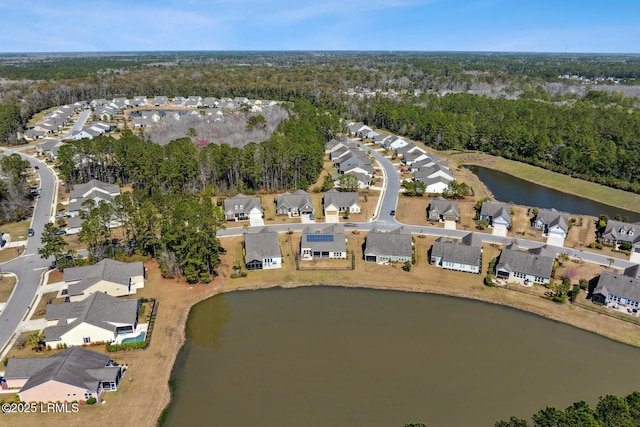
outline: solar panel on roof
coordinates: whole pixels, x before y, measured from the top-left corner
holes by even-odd
[[[331,235],[311,234],[313,235],[307,235],[307,241],[310,242],[333,242],[333,235],[332,235]]]

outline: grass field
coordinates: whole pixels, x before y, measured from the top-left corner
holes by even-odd
[[[23,221],[4,224],[5,225],[0,226],[0,231],[3,233],[9,233],[12,237],[12,241],[23,240],[27,238],[27,232],[30,226],[31,218]]]
[[[6,276],[4,274],[0,280],[0,302],[7,302],[16,284],[16,278],[13,276]]]

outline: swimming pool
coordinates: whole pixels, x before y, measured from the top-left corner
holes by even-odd
[[[122,340],[122,344],[127,344],[137,342],[142,342],[145,340],[146,336],[146,332],[142,331],[137,337],[126,338]]]

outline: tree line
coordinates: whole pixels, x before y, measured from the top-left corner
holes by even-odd
[[[307,102],[301,101],[289,106],[289,118],[280,124],[270,139],[259,144],[251,143],[242,148],[211,144],[198,151],[191,138],[181,138],[162,147],[125,130],[119,138],[105,136],[91,140],[74,141],[59,148],[58,169],[68,188],[92,179],[132,186],[133,191],[125,192],[111,203],[94,204],[89,200],[82,214],[85,220],[78,237],[87,244],[94,258],[115,257],[133,252],[154,256],[160,263],[164,277],[183,276],[190,283],[209,281],[219,263],[220,243],[215,237],[218,229],[224,226],[224,212],[211,202],[214,195],[231,195],[242,192],[253,193],[305,189],[316,180],[322,168],[325,142],[342,127],[336,116],[322,112]],[[52,242],[41,254],[46,257],[53,255],[58,260],[66,255],[55,237],[56,229],[49,229],[42,242]],[[116,225],[122,225],[123,235],[114,239],[111,230]]]
[[[356,102],[352,110],[358,120],[425,143],[437,149],[476,150],[528,163],[606,185],[640,193],[640,112],[609,103],[611,97],[603,97],[608,103],[598,102],[599,97],[582,100],[569,105],[525,99],[514,100],[496,99],[465,94],[455,94],[442,97],[432,95],[423,97],[420,104],[383,99]]]
[[[0,224],[18,221],[25,219],[30,213],[30,206],[33,199],[27,180],[28,174],[31,168],[29,162],[23,159],[17,154],[13,154],[9,156],[2,156],[0,159]]]
[[[618,427],[640,427],[640,392],[636,391],[623,398],[612,394],[601,396],[595,408],[593,408],[585,401],[577,402],[568,407],[564,411],[551,406],[540,410],[532,416],[532,425],[524,419],[513,416],[507,420],[503,420],[495,423],[495,427]]]

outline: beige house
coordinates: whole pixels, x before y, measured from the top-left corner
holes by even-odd
[[[139,306],[139,300],[125,300],[116,298],[103,293],[98,292],[92,294],[87,298],[81,301],[47,305],[46,318],[48,326],[44,329],[45,343],[53,348],[59,345],[80,346],[94,343],[111,342],[115,341],[118,335],[129,334],[136,331]]]
[[[144,287],[145,269],[142,262],[126,263],[109,259],[105,259],[94,265],[69,268],[64,270],[65,287],[60,292],[58,296],[65,298],[66,302],[73,302],[82,301],[95,292],[103,293],[115,297],[135,294],[137,290]]]
[[[124,374],[122,367],[117,365],[108,356],[79,347],[73,347],[46,358],[9,358],[5,373],[6,384],[9,389],[19,389],[18,395],[23,402],[60,402],[85,401],[91,397],[99,399],[105,391],[116,391]]]

